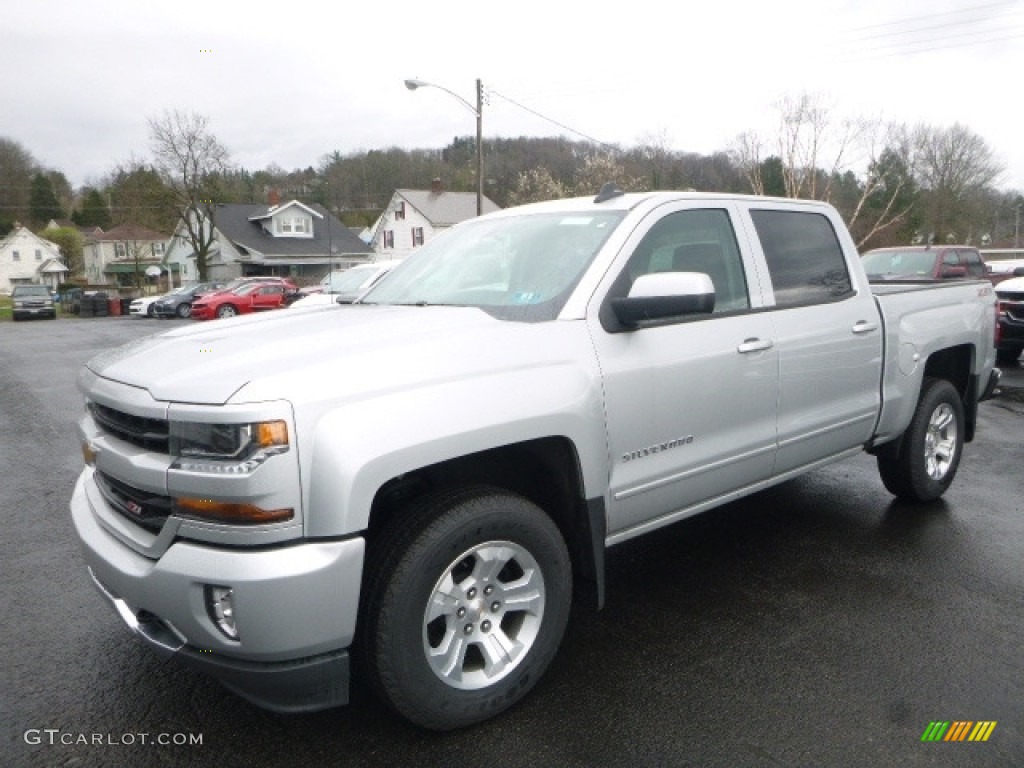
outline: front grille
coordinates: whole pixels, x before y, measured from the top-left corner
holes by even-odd
[[[172,502],[171,497],[151,493],[134,488],[97,470],[94,476],[97,486],[104,498],[116,511],[136,523],[158,532],[171,512]]]
[[[90,403],[89,408],[94,420],[101,429],[121,439],[145,449],[162,453],[169,453],[169,423],[165,420],[134,416],[96,403]]]

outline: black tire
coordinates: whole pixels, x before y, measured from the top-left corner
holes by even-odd
[[[879,455],[876,462],[885,488],[903,501],[926,502],[939,498],[947,489],[955,477],[962,452],[964,429],[963,405],[958,393],[951,383],[942,379],[925,378],[922,385],[921,395],[910,423],[902,438],[902,445],[896,455]]]
[[[152,303],[148,305],[147,310],[147,317],[151,318],[155,316],[155,308],[153,304]]]
[[[498,489],[479,487],[430,496],[405,512],[375,539],[381,546],[371,552],[357,655],[360,666],[377,695],[403,717],[427,729],[448,730],[481,722],[511,707],[537,683],[557,651],[568,619],[572,592],[572,574],[568,552],[558,528],[540,508],[523,498]],[[493,653],[489,669],[485,659],[488,649]],[[429,619],[431,609],[439,614]],[[451,599],[435,600],[443,594]]]
[[[190,317],[191,313],[191,304],[187,303],[182,303],[177,306],[176,313],[179,318],[186,319]]]
[[[238,313],[237,309],[231,304],[224,304],[217,308],[216,315],[219,318],[227,318],[236,316]]]
[[[1016,363],[1022,352],[1022,348],[1018,347],[1013,348],[1000,348],[996,350],[997,353],[996,358],[998,363],[1002,365],[1012,365]]]

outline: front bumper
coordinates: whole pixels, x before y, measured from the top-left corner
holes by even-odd
[[[101,497],[90,493],[91,469],[81,474],[71,501],[72,519],[94,582],[128,627],[161,656],[171,656],[218,679],[227,687],[256,705],[278,712],[314,711],[348,702],[349,665],[348,649],[354,633],[364,550],[364,539],[309,542],[255,549],[232,549],[182,541],[174,542],[158,560],[147,558],[130,548],[99,522],[92,505],[104,503]],[[218,629],[206,606],[205,586],[226,586],[232,588],[239,640],[231,640]]]

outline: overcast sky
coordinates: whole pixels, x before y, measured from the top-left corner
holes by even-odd
[[[1024,0],[713,0],[701,4],[647,0],[589,3],[549,0],[347,3],[214,0],[41,0],[5,4],[0,39],[0,135],[20,142],[42,165],[63,171],[74,186],[97,180],[120,161],[149,156],[146,119],[172,108],[208,115],[212,129],[239,165],[254,171],[275,163],[287,169],[319,165],[323,155],[390,147],[439,148],[476,130],[472,112],[439,89],[406,90],[402,80],[415,77],[444,86],[472,103],[476,77],[489,93],[484,109],[484,137],[563,136],[633,146],[653,136],[674,150],[709,153],[726,148],[744,130],[772,135],[777,118],[773,106],[785,94],[818,93],[838,117],[862,116],[945,127],[959,121],[984,138],[1007,167],[1001,186],[1024,191]]]

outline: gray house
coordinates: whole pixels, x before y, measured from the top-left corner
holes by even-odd
[[[320,204],[308,205],[294,200],[280,205],[254,204],[222,204],[217,206],[215,217],[214,243],[207,261],[207,277],[211,280],[227,280],[242,276],[273,275],[291,277],[302,284],[314,283],[332,269],[343,269],[372,260],[372,250]],[[165,260],[167,267],[180,269],[183,283],[187,285],[198,281],[194,252],[185,234],[184,224],[179,222]]]

